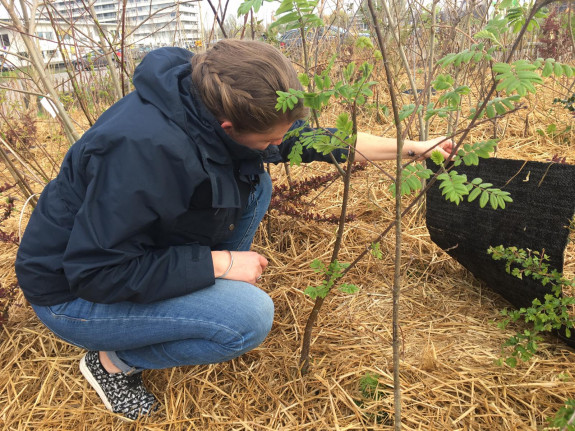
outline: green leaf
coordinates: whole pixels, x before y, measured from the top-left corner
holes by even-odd
[[[543,77],[547,77],[551,75],[553,73],[554,67],[552,62],[550,61],[546,61],[543,69],[542,74]]]
[[[437,165],[442,165],[445,160],[445,159],[442,153],[438,150],[433,150],[431,154],[430,159]]]
[[[492,104],[488,104],[486,108],[487,117],[490,118],[492,118],[496,116],[496,112]]]
[[[258,12],[261,7],[263,3],[263,0],[247,0],[244,2],[238,7],[237,16],[245,15],[250,12],[250,11],[253,7],[254,12]]]
[[[498,101],[494,101],[493,104],[498,115],[502,115],[506,113],[507,112],[504,105],[500,102]]]
[[[514,66],[516,71],[532,71],[538,68],[538,66],[531,62],[524,59],[521,59],[514,62],[513,63]]]
[[[481,194],[482,190],[483,189],[478,188],[474,188],[468,196],[468,202],[472,202],[473,201]]]
[[[438,64],[439,64],[445,67],[452,63],[454,60],[456,56],[456,54],[454,53],[450,53],[443,57],[442,59],[438,60]]]
[[[343,74],[345,81],[350,82],[355,71],[356,65],[354,62],[352,62],[348,64],[346,68],[344,68]]]
[[[308,286],[304,291],[304,293],[314,300],[318,298],[318,297],[323,298],[325,298],[329,292],[329,288],[326,287],[328,286],[323,285],[322,286],[316,287],[312,286]]]
[[[493,33],[485,29],[480,31],[474,35],[474,38],[479,39],[487,39],[492,41],[498,45],[500,45],[500,43],[496,37]]]
[[[511,65],[510,65],[506,63],[495,63],[492,68],[494,72],[501,74],[506,73],[510,73],[512,69],[511,70]]]
[[[454,81],[452,77],[448,74],[444,75],[440,74],[436,78],[432,83],[432,87],[437,90],[439,91],[448,89],[452,86]]]
[[[536,72],[525,70],[522,71],[517,71],[517,76],[522,82],[524,81],[540,83],[543,83],[543,80]],[[562,67],[560,67],[562,74]]]
[[[349,126],[352,125],[348,114],[344,112],[338,116],[336,123],[336,128],[340,129],[341,130],[345,130],[349,129]]]
[[[327,268],[326,267],[324,263],[319,259],[314,259],[310,264],[310,268],[311,268],[317,273],[325,273]]]
[[[554,66],[554,73],[556,77],[561,77],[563,74],[563,68],[561,64],[557,62],[556,62]]]
[[[371,249],[372,255],[376,258],[380,260],[383,259],[383,252],[381,251],[381,247],[379,242],[376,242],[371,244]]]
[[[277,18],[277,20],[273,22],[270,26],[270,28],[274,28],[280,26],[284,24],[296,23],[299,17],[298,13],[294,11],[294,12],[289,13]],[[278,16],[280,14],[279,9],[275,12]],[[291,6],[291,1],[287,1],[288,2]]]
[[[488,191],[483,191],[480,198],[480,207],[483,208],[485,207],[489,200],[489,194],[486,192]]]
[[[503,98],[505,99],[501,99],[501,101],[507,108],[507,109],[511,110],[515,108],[515,107],[508,98]]]
[[[495,210],[498,208],[498,203],[496,195],[493,193],[491,193],[489,199],[491,207]]]
[[[302,73],[298,75],[298,79],[301,84],[303,87],[307,87],[310,83],[310,80],[308,75],[304,73]]]
[[[296,142],[292,148],[289,155],[288,156],[288,161],[289,159],[291,165],[300,165],[302,161],[303,146],[301,142],[300,141],[296,141]]]
[[[354,294],[358,292],[359,291],[359,287],[355,285],[346,283],[342,283],[339,287],[340,291],[347,294]]]
[[[515,368],[517,364],[517,359],[514,357],[509,357],[505,359],[505,363],[512,368]]]
[[[411,104],[403,106],[399,112],[399,120],[402,121],[413,113],[415,109],[415,105],[414,104]]]

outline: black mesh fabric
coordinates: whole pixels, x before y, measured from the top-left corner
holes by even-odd
[[[500,294],[517,308],[531,305],[533,298],[543,298],[551,289],[527,277],[519,279],[506,273],[504,262],[493,260],[486,250],[491,246],[511,246],[545,252],[550,257],[549,266],[563,272],[564,252],[568,240],[569,224],[575,212],[575,166],[564,164],[533,162],[494,158],[480,161],[478,166],[458,166],[454,168],[459,174],[466,174],[469,180],[478,177],[500,189],[510,192],[513,202],[507,204],[505,209],[493,210],[490,205],[480,209],[478,199],[471,203],[463,202],[458,205],[444,200],[437,181],[427,193],[427,226],[432,240],[492,290]],[[428,162],[431,168],[438,168],[432,162]]]

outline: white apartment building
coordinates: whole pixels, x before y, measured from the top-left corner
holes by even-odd
[[[93,24],[77,24],[73,26],[67,26],[63,24],[57,25],[45,20],[36,20],[31,38],[39,49],[45,64],[54,66],[64,64],[66,55],[68,61],[74,62],[80,56],[94,49],[95,43],[98,39],[98,31]],[[29,54],[21,34],[15,30],[10,19],[0,18],[0,70],[8,70],[23,67],[28,65]],[[100,27],[107,33],[114,33],[115,26],[104,25]]]
[[[186,47],[193,46],[195,41],[200,39],[200,8],[199,1],[149,0],[128,0],[124,11],[122,1],[114,0],[97,0],[92,1],[98,22],[103,25],[110,26],[116,26],[114,37],[118,38],[123,31],[129,44],[136,46],[148,46],[153,47],[171,45]],[[93,21],[86,9],[87,0],[55,0],[47,2],[49,6],[58,13],[60,20],[66,20],[77,23],[86,23]],[[46,17],[46,10],[39,10],[40,16]],[[122,17],[126,19],[122,29]]]
[[[72,60],[102,46],[108,50],[120,48],[121,35],[124,34],[124,47],[149,47],[170,46],[193,47],[195,42],[200,39],[201,29],[201,21],[200,1],[154,0],[128,0],[124,10],[123,1],[113,0],[46,0],[37,10],[32,37],[40,49],[46,64],[64,64],[64,57]],[[21,67],[27,64],[27,51],[20,34],[15,30],[7,13],[0,6],[0,70],[12,67]],[[97,20],[97,25],[87,9],[89,4],[93,5]],[[102,45],[99,33],[101,29],[107,42]]]

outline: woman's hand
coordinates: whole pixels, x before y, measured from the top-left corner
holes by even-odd
[[[222,278],[232,280],[242,281],[255,284],[269,263],[266,258],[258,253],[250,251],[212,251],[214,274],[216,278]],[[233,263],[230,268],[231,259],[230,258],[230,252],[233,257]],[[225,277],[220,277],[229,269]]]
[[[426,141],[406,141],[404,145],[404,152],[409,156],[419,158],[429,158],[433,150],[438,150],[446,159],[450,154],[454,146],[454,145],[451,139],[447,139],[443,136]],[[437,145],[440,141],[441,143]]]

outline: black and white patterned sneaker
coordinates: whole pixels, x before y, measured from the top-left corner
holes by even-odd
[[[141,373],[131,375],[127,375],[123,373],[108,373],[101,364],[97,351],[90,351],[80,360],[80,370],[84,376],[96,391],[104,403],[106,408],[115,413],[119,413],[130,419],[136,420],[141,416],[146,416],[157,410],[158,407],[156,397],[146,389],[141,378]]]

